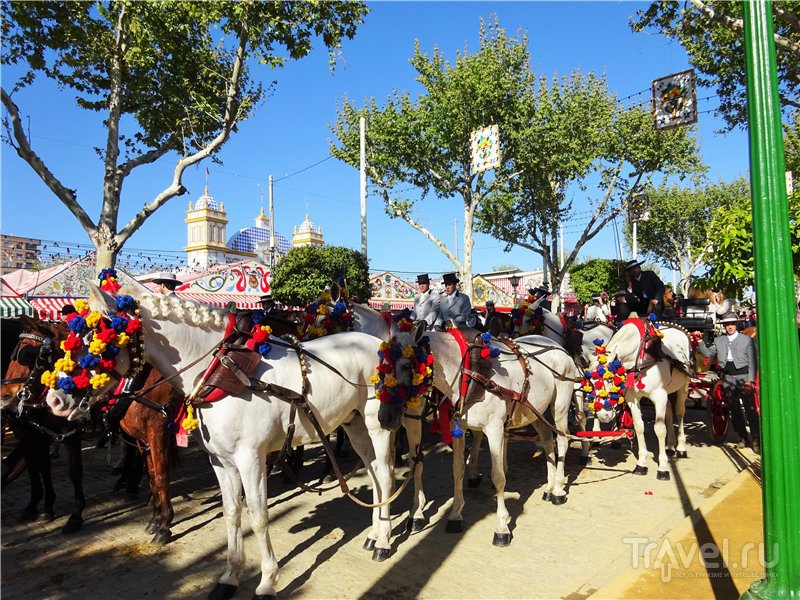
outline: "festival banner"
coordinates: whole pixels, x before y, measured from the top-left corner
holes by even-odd
[[[492,125],[477,130],[472,133],[471,140],[471,166],[473,174],[477,174],[500,166],[500,148],[499,129],[498,125]]]
[[[653,80],[652,87],[655,127],[659,130],[692,124],[697,121],[697,106],[695,84],[695,75],[693,70],[688,70]]]

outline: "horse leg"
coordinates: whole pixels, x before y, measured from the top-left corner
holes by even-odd
[[[677,390],[676,402],[675,403],[678,429],[677,442],[677,458],[686,458],[688,455],[686,445],[686,437],[684,429],[684,422],[686,407],[686,402],[688,395],[688,382]]]
[[[672,394],[668,394],[668,400],[665,409],[665,436],[666,452],[668,457],[673,456],[675,452],[676,440],[674,424],[673,407],[674,397]]]
[[[274,599],[276,595],[276,586],[278,578],[278,565],[270,539],[268,527],[269,523],[268,514],[268,492],[266,470],[266,457],[264,453],[245,453],[237,462],[247,502],[247,509],[253,534],[258,541],[261,558],[261,580],[255,591],[254,600],[261,600]]]
[[[241,478],[237,469],[232,463],[217,456],[210,454],[210,460],[221,489],[223,501],[223,513],[227,530],[227,562],[226,569],[209,595],[207,600],[226,600],[233,596],[238,586],[240,576],[245,564],[245,552],[241,525],[242,497],[243,488]]]
[[[644,475],[648,473],[647,460],[647,452],[644,433],[644,424],[638,399],[633,395],[626,394],[626,401],[630,409],[634,430],[636,435],[638,448],[637,465],[632,473],[639,475]]]
[[[461,533],[463,530],[463,519],[462,512],[465,504],[463,488],[465,465],[464,461],[465,441],[464,436],[453,438],[453,472],[454,490],[452,506],[448,515],[446,526],[447,533]],[[483,431],[478,429],[472,429],[473,437],[472,449],[470,453],[470,458],[480,445],[480,441],[483,437]],[[467,428],[467,424],[462,419],[461,426]],[[476,436],[479,432],[481,436]]]
[[[554,492],[556,488],[556,458],[552,432],[546,425],[539,420],[535,420],[534,426],[540,437],[540,442],[544,451],[547,473],[547,481],[542,500],[555,503],[564,503],[554,501]]]
[[[586,432],[587,418],[584,406],[583,401],[573,394],[573,400],[575,407],[575,413],[579,430]],[[579,461],[581,465],[587,465],[591,462],[590,453],[591,443],[585,439],[580,442],[581,446],[581,452]],[[599,420],[595,418],[595,423],[599,423]]]
[[[472,444],[468,455],[466,467],[467,479],[467,486],[474,489],[480,485],[482,478],[478,466],[478,461],[482,443],[485,436],[483,430],[476,429],[472,430]]]
[[[150,543],[161,545],[168,543],[172,537],[170,527],[174,514],[169,489],[169,442],[167,430],[157,421],[158,427],[150,427],[148,432],[149,436],[148,444],[150,448],[148,456],[148,465],[150,469],[150,484],[154,502],[154,510],[158,509],[157,530]]]
[[[74,506],[73,511],[62,529],[62,534],[68,535],[77,532],[82,528],[83,520],[82,514],[85,506],[85,500],[83,484],[82,441],[82,435],[81,430],[79,427],[72,435],[65,439],[64,445],[69,467],[69,477],[73,485],[74,499]]]
[[[486,435],[492,460],[491,478],[496,492],[497,504],[497,526],[494,533],[493,544],[497,546],[508,546],[511,542],[511,534],[508,528],[510,517],[506,507],[504,495],[506,479],[504,467],[505,460],[506,438],[502,422],[492,422],[484,431]]]
[[[556,442],[557,450],[555,476],[552,501],[556,506],[566,502],[566,492],[564,488],[565,479],[565,461],[569,446],[568,440],[565,434],[568,430],[569,410],[573,393],[571,384],[565,382],[565,384],[557,384],[558,389],[555,404],[552,409],[553,415],[553,422],[560,433],[556,433]],[[571,401],[566,401],[567,397]]]
[[[145,529],[145,533],[154,534],[160,529],[160,519],[161,511],[160,500],[156,490],[156,475],[155,473],[154,454],[151,446],[151,452],[146,455],[146,463],[153,507],[153,512],[150,520]]]
[[[669,402],[667,392],[663,388],[659,388],[650,393],[650,398],[654,405],[655,409],[655,418],[654,429],[658,442],[658,459],[657,478],[660,480],[670,480],[670,475],[668,470],[668,459],[666,451],[666,432],[667,426],[665,422],[665,418],[668,410]]]
[[[42,434],[36,452],[38,461],[39,471],[44,491],[43,506],[43,511],[37,516],[37,520],[50,521],[54,520],[54,505],[56,497],[52,477],[52,463],[50,455],[50,440],[47,435]]]
[[[350,443],[363,462],[373,482],[373,503],[384,503],[392,494],[394,479],[393,473],[391,432],[382,428],[377,420],[377,407],[374,415],[369,415],[369,425],[360,414],[355,415],[345,427]],[[373,508],[372,528],[363,546],[367,550],[373,550],[373,560],[382,561],[389,557],[391,550],[389,540],[391,533],[391,513],[389,504]]]
[[[20,521],[32,521],[36,519],[38,514],[38,507],[43,497],[44,493],[40,472],[40,460],[39,455],[41,451],[41,446],[39,436],[31,431],[25,442],[25,453],[26,469],[29,477],[30,485],[30,496],[28,505],[24,508],[20,516]],[[45,453],[48,449],[45,445]]]
[[[409,447],[409,455],[408,464],[414,478],[414,502],[407,525],[407,530],[412,533],[423,531],[425,524],[424,508],[426,503],[426,499],[423,487],[422,478],[424,462],[420,459],[419,463],[415,463],[416,454],[421,451],[422,423],[420,419],[412,419],[406,418],[404,421],[404,426]]]

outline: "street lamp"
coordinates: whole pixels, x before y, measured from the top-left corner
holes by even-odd
[[[513,301],[514,307],[516,304],[516,299],[517,287],[520,281],[520,277],[515,274],[509,277],[509,283],[511,284],[513,291]]]

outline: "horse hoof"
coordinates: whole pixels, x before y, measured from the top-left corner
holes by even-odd
[[[36,520],[36,521],[41,522],[52,522],[54,519],[54,513],[50,512],[42,512],[37,515]]]
[[[425,519],[408,519],[406,522],[406,531],[412,533],[417,533],[421,531],[425,528]]]
[[[276,596],[271,594],[254,594],[253,599],[254,600],[275,600]]]
[[[462,520],[447,520],[445,531],[448,533],[462,533],[464,529]]]
[[[666,455],[669,457],[673,457],[675,454],[675,450],[671,449],[666,449]]]
[[[230,584],[217,583],[208,596],[206,600],[227,600],[233,597],[238,587]]]
[[[590,464],[590,460],[591,460],[589,456],[580,456],[579,459],[579,464],[582,466],[586,466]]]
[[[82,527],[83,521],[82,517],[75,515],[71,515],[66,523],[62,529],[62,534],[67,535],[73,534],[78,532]]]
[[[660,480],[666,480],[664,481],[670,480],[670,473],[667,471],[657,471],[657,479]]]
[[[553,497],[553,496],[549,491],[548,493],[547,491],[543,493],[542,500],[545,502],[551,502]]]
[[[376,541],[376,540],[371,538],[367,538],[364,543],[362,547],[363,549],[368,551],[372,551],[375,549]]]
[[[682,458],[688,458],[688,452],[684,450],[685,451],[680,451],[679,449],[676,454],[677,458],[681,459]]]
[[[171,531],[167,530],[168,531],[160,531],[154,535],[154,536],[151,540],[151,544],[155,545],[160,546],[166,545],[171,539]]]
[[[156,520],[151,520],[147,525],[145,529],[145,533],[151,534],[155,534],[159,529],[159,524]]]
[[[508,547],[511,543],[511,533],[496,533],[495,531],[493,538],[493,545],[500,547]]]
[[[565,504],[567,500],[567,496],[565,495],[560,496],[554,495],[552,495],[551,500],[552,504],[555,505],[561,505]]]
[[[633,474],[638,475],[646,475],[648,471],[648,467],[637,465],[633,471]]]
[[[467,482],[467,487],[470,488],[477,488],[480,484],[482,480],[482,478],[480,475],[476,477],[468,479]]]
[[[381,562],[385,560],[389,557],[391,553],[391,549],[383,548],[375,548],[372,556],[372,560],[377,562]]]

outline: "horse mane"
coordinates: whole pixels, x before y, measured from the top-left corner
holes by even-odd
[[[173,317],[186,324],[198,326],[225,327],[227,323],[227,314],[225,310],[172,296],[159,294],[145,294],[134,288],[123,288],[119,291],[119,295],[126,294],[130,295],[151,312],[153,318],[167,319]]]

